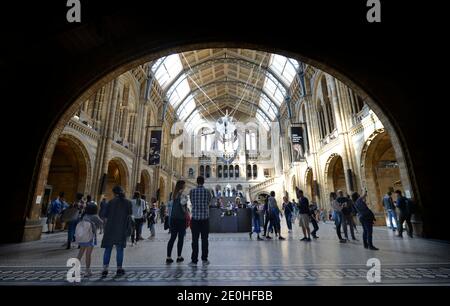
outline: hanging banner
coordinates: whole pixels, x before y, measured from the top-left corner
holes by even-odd
[[[161,145],[161,141],[162,131],[160,130],[154,130],[152,131],[151,132],[150,144],[149,161],[149,165],[159,165],[160,161]]]
[[[292,153],[293,161],[296,162],[301,161],[305,159],[305,147],[304,134],[304,130],[302,126],[291,126],[291,139]]]

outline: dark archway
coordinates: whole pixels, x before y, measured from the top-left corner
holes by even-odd
[[[28,70],[39,71],[41,77],[29,83],[28,91],[36,93],[36,98],[45,102],[46,108],[39,104],[30,104],[27,113],[22,113],[20,105],[11,105],[11,113],[21,113],[23,122],[34,122],[34,118],[40,118],[39,123],[34,126],[34,136],[28,144],[27,152],[19,153],[22,167],[14,172],[18,174],[11,181],[14,206],[5,211],[9,218],[3,225],[6,230],[0,232],[9,233],[4,241],[19,241],[23,238],[24,228],[28,212],[33,209],[36,197],[41,194],[39,172],[50,165],[44,159],[48,146],[54,146],[55,140],[51,134],[55,128],[60,128],[60,123],[68,120],[67,114],[76,108],[73,103],[94,93],[97,88],[130,68],[171,51],[194,49],[205,47],[245,47],[265,50],[287,55],[312,64],[332,74],[350,86],[376,111],[383,114],[380,118],[383,122],[392,122],[391,126],[396,135],[392,142],[394,146],[403,149],[414,195],[419,201],[428,203],[430,212],[440,210],[435,207],[439,201],[434,201],[430,183],[435,177],[432,170],[424,166],[427,159],[433,156],[432,152],[424,153],[427,144],[423,135],[423,128],[415,123],[422,120],[424,115],[419,94],[410,92],[410,85],[413,81],[414,68],[408,60],[401,60],[410,48],[398,43],[398,36],[387,31],[380,35],[385,43],[392,43],[390,48],[386,50],[373,44],[373,32],[368,31],[366,44],[371,46],[365,53],[354,47],[358,43],[340,44],[339,52],[329,46],[342,41],[340,37],[331,35],[325,41],[313,31],[301,34],[301,39],[291,39],[299,35],[294,17],[291,24],[275,25],[271,30],[275,35],[238,24],[224,30],[214,26],[194,25],[161,29],[157,27],[148,27],[145,18],[129,16],[145,10],[137,4],[132,10],[121,7],[108,8],[106,15],[103,9],[79,26],[69,24],[45,28],[38,26],[30,18],[30,31],[22,42],[7,46],[10,56],[4,68],[8,77],[7,86],[19,93],[24,74],[18,72]],[[442,237],[447,231],[437,229],[444,222],[432,222],[430,217],[429,236]],[[11,146],[19,147],[26,134],[15,135],[8,142]],[[35,61],[24,61],[32,51]],[[404,105],[408,105],[408,112],[404,111]],[[41,6],[38,11],[49,8]],[[330,21],[337,21],[330,15]],[[382,57],[383,61],[373,60]],[[423,148],[418,151],[411,148]],[[401,42],[408,34],[402,36]],[[41,18],[43,14],[35,14]]]

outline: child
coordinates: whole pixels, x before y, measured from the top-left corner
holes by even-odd
[[[80,221],[77,226],[76,235],[80,248],[77,258],[81,261],[82,258],[85,252],[86,254],[86,271],[85,276],[89,278],[92,274],[90,269],[91,259],[92,252],[94,247],[97,243],[97,239],[96,235],[97,233],[97,229],[102,227],[103,222],[97,214],[97,205],[90,204],[85,207],[84,215]],[[92,231],[92,233],[82,233],[82,227]],[[92,238],[85,242],[87,236]]]

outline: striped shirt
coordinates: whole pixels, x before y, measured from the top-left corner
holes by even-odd
[[[202,186],[198,186],[197,188],[191,190],[189,195],[192,206],[192,220],[205,220],[209,218],[209,205],[211,201],[212,197],[210,192]]]

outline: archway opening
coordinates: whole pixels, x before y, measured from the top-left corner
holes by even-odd
[[[107,200],[111,200],[114,196],[112,189],[116,186],[121,186],[126,193],[127,189],[127,172],[126,170],[120,161],[116,159],[112,159],[108,164],[108,168],[106,177],[106,181],[105,196]]]
[[[329,192],[335,192],[341,190],[348,194],[352,190],[347,190],[346,186],[345,175],[342,157],[338,155],[334,155],[331,159],[328,166],[328,171],[327,180]]]

